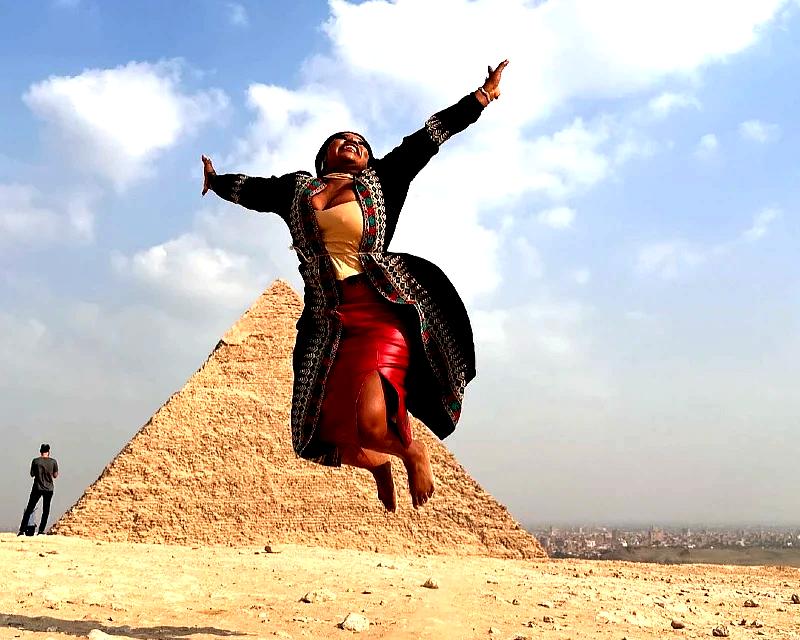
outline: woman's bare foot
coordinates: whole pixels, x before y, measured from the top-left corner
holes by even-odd
[[[396,512],[396,494],[391,467],[391,462],[387,460],[385,463],[371,469],[370,470],[374,477],[376,482],[379,499],[387,510],[392,513]]]
[[[425,444],[415,439],[406,450],[403,459],[408,475],[410,492],[414,508],[424,505],[428,501],[435,491],[433,474]]]

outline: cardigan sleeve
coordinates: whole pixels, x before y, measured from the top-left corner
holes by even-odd
[[[419,130],[404,138],[400,145],[395,148],[380,160],[376,160],[376,169],[381,173],[392,174],[398,178],[402,175],[409,183],[438,151],[439,147],[452,136],[462,131],[477,120],[484,108],[474,94],[470,93],[453,105],[431,116]]]
[[[277,213],[283,217],[290,207],[294,192],[297,174],[291,173],[279,177],[273,176],[268,178],[247,176],[243,174],[224,174],[214,175],[209,186],[221,198],[255,211]]]

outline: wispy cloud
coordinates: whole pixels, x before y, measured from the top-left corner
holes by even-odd
[[[642,274],[652,274],[664,279],[673,279],[686,270],[694,267],[704,262],[707,258],[706,252],[701,249],[694,248],[687,242],[680,240],[649,244],[639,250],[637,261],[637,271]]]
[[[55,198],[30,184],[0,184],[0,247],[41,246],[57,242],[86,242],[94,239],[94,194],[90,192],[59,193]]]
[[[41,203],[41,194],[34,188],[28,185],[15,184],[5,185],[0,184],[0,245],[22,243],[38,244],[47,243],[55,237],[59,224],[59,217],[55,212]]]
[[[648,112],[655,118],[661,119],[666,117],[673,112],[679,109],[691,107],[695,109],[700,109],[700,103],[696,97],[688,94],[668,92],[665,92],[653,98],[648,103]]]
[[[702,136],[695,147],[694,156],[702,160],[708,160],[716,156],[720,146],[719,140],[716,135],[712,133],[709,133]]]
[[[249,25],[249,17],[246,8],[240,3],[229,2],[226,6],[228,11],[228,18],[231,25],[239,27],[245,27]]]
[[[754,217],[752,226],[743,233],[742,237],[748,241],[755,241],[760,239],[766,235],[770,225],[782,215],[781,210],[773,207],[769,207],[764,209],[757,213]]]
[[[759,143],[764,143],[776,140],[780,137],[780,127],[774,124],[766,123],[760,120],[754,119],[742,122],[739,126],[739,134],[743,139],[753,141]]]
[[[540,223],[551,228],[561,230],[571,228],[575,218],[575,210],[565,206],[557,207],[545,210],[537,214],[536,219]]]
[[[766,235],[771,224],[782,216],[781,210],[774,207],[767,207],[755,214],[751,225],[735,238],[731,240],[708,245],[690,242],[682,239],[648,244],[639,249],[635,269],[641,274],[655,275],[661,278],[669,280],[684,274],[696,267],[717,258],[730,254],[746,242],[755,242]]]

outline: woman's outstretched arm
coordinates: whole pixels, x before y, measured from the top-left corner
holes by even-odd
[[[404,175],[409,182],[421,170],[438,151],[439,146],[454,135],[462,131],[477,120],[484,108],[491,102],[500,97],[500,82],[503,71],[508,64],[508,60],[504,60],[494,69],[489,65],[487,78],[479,88],[470,93],[453,105],[431,116],[421,129],[403,139],[402,143],[377,162],[385,171]]]
[[[211,190],[224,199],[252,210],[263,212],[274,212],[283,215],[290,205],[294,193],[295,183],[295,174],[287,174],[283,176],[265,178],[247,176],[243,174],[217,174],[209,157],[202,155],[201,159],[203,163],[204,175],[202,195]]]

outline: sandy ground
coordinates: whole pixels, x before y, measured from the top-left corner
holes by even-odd
[[[491,638],[581,639],[710,638],[714,627],[726,625],[730,638],[800,638],[800,605],[791,604],[792,594],[800,594],[799,569],[694,565],[675,566],[566,560],[514,561],[466,557],[409,557],[293,546],[276,546],[271,554],[259,548],[188,547],[106,543],[57,536],[23,537],[0,533],[0,638],[129,638],[170,640],[236,638]],[[352,612],[368,618],[369,628],[358,633],[337,626]],[[318,592],[311,603],[300,602],[304,594]],[[422,586],[429,578],[439,584],[437,590]],[[672,621],[684,623],[685,629],[673,630]],[[749,599],[759,606],[744,606]]]

